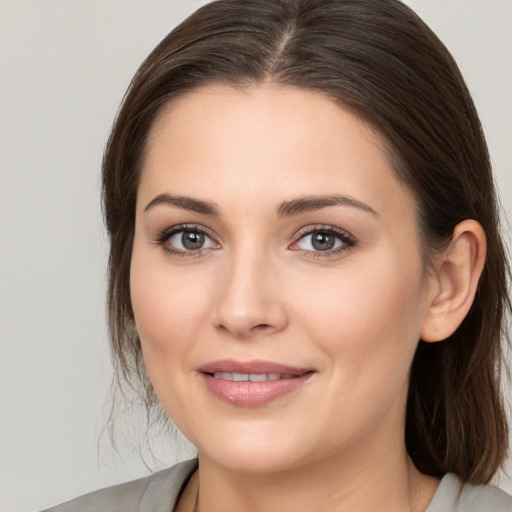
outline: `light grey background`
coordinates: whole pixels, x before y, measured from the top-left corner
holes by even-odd
[[[105,436],[99,437],[107,417],[111,372],[104,319],[104,304],[106,245],[99,204],[99,170],[103,147],[112,121],[128,82],[143,58],[171,28],[204,1],[195,0],[0,0],[0,412],[0,512],[32,512],[94,489],[149,473],[137,454],[139,448],[128,424],[119,442],[119,456],[114,453]],[[455,55],[471,89],[485,127],[505,210],[512,211],[512,0],[409,0],[409,4],[428,22]],[[162,440],[156,443],[157,468],[187,454],[162,448]],[[512,481],[502,476],[499,483],[511,493]]]

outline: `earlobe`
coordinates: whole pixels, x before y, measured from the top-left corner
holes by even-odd
[[[428,306],[420,335],[422,340],[428,342],[442,341],[452,335],[462,322],[469,310],[473,302],[484,265],[486,252],[486,236],[482,227],[476,220],[465,220],[458,224],[454,230],[452,240],[443,253],[436,258],[435,271],[431,279],[431,295],[428,299]]]

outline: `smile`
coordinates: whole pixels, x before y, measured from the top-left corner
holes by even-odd
[[[248,408],[253,407],[260,407],[301,388],[316,372],[311,369],[299,368],[272,362],[261,361],[241,362],[230,360],[221,360],[201,366],[198,370],[207,390],[213,397],[233,406]]]

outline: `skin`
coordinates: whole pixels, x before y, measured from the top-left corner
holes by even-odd
[[[313,510],[350,511],[424,511],[439,482],[418,472],[405,452],[404,419],[409,370],[417,343],[426,328],[445,334],[431,311],[440,309],[441,285],[449,280],[453,266],[443,266],[443,279],[426,273],[421,253],[414,197],[394,174],[379,135],[370,127],[320,93],[266,84],[241,91],[221,86],[198,89],[165,107],[151,132],[139,187],[130,283],[134,313],[150,378],[165,411],[198,450],[199,470],[187,485],[177,511],[193,511],[200,480],[198,507],[202,512]],[[197,370],[203,364],[225,358],[247,361],[261,359],[313,370],[313,375],[298,389],[260,407],[239,407],[219,400],[208,391]],[[364,205],[339,204],[283,216],[276,212],[282,203],[306,196],[330,196],[334,194],[355,200]],[[302,229],[323,227],[345,230],[353,243],[337,240],[340,250],[316,251]],[[181,234],[162,240],[164,230],[184,224],[207,231],[206,243],[198,253],[180,247]],[[213,202],[220,213],[216,216],[165,203],[147,205],[162,193]],[[461,230],[463,243],[472,247],[468,230]]]

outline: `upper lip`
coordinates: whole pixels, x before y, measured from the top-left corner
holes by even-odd
[[[312,368],[303,368],[295,367],[274,362],[259,360],[255,360],[244,362],[226,359],[206,363],[198,368],[199,372],[212,374],[219,372],[233,373],[252,374],[275,373],[282,374],[301,375],[312,371]]]

